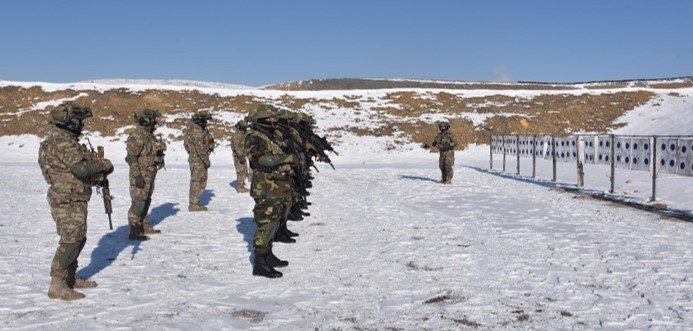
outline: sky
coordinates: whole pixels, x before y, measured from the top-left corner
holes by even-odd
[[[25,0],[0,2],[0,80],[64,82],[113,78],[152,79],[185,79],[261,86],[266,84],[316,78],[409,78],[478,81],[531,81],[560,82],[673,77],[693,75],[693,1],[682,0],[538,1],[369,0],[251,1],[162,1]]]

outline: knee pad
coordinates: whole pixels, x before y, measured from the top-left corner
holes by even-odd
[[[83,247],[86,240],[81,240],[83,241],[72,243],[60,243],[59,248],[60,253],[56,256],[61,268],[66,269],[76,260],[80,252]]]
[[[145,200],[139,200],[137,201],[133,201],[131,207],[132,212],[139,217],[145,217],[147,213],[147,201]]]

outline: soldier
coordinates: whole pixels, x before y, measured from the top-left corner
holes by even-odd
[[[243,148],[243,140],[249,124],[244,120],[240,120],[235,125],[236,130],[234,131],[231,142],[231,146],[233,154],[234,164],[237,177],[237,191],[240,193],[244,193],[248,192],[246,185],[246,178],[250,177],[248,169],[246,154]]]
[[[40,146],[38,162],[44,178],[50,186],[47,194],[52,216],[56,224],[57,232],[60,237],[59,244],[51,264],[51,280],[48,296],[53,299],[74,300],[84,298],[84,294],[77,292],[73,288],[92,288],[97,286],[96,282],[82,279],[76,276],[76,270],[78,266],[78,258],[86,242],[87,224],[87,205],[92,193],[91,187],[113,171],[113,164],[108,159],[100,159],[88,150],[84,145],[80,145],[78,139],[81,133],[84,120],[92,116],[91,109],[71,103],[63,103],[51,111],[51,123],[55,125]]]
[[[148,211],[151,204],[151,199],[154,189],[155,178],[158,170],[164,167],[164,153],[167,147],[162,139],[157,139],[153,133],[156,128],[157,120],[161,115],[158,110],[146,109],[140,113],[134,115],[137,124],[127,140],[127,156],[125,160],[129,166],[130,197],[132,202],[128,214],[128,220],[130,228],[129,240],[146,240],[150,238],[144,234],[160,233],[149,225]]]
[[[298,159],[295,155],[283,153],[281,145],[285,144],[285,138],[277,127],[278,119],[277,109],[270,105],[259,105],[249,116],[253,123],[245,137],[243,143],[253,173],[250,194],[255,199],[254,220],[257,226],[256,232],[253,238],[255,262],[252,275],[274,278],[281,277],[282,273],[273,268],[278,267],[284,267],[288,265],[287,261],[281,260],[274,255],[272,249],[272,240],[276,231],[287,212],[286,207],[292,202],[292,190],[291,177],[293,173],[292,165],[297,163]]]
[[[438,148],[440,153],[439,160],[439,167],[443,177],[439,183],[448,184],[452,184],[454,159],[454,150],[457,144],[456,136],[450,129],[450,122],[444,121],[438,123],[439,132],[431,145]]]
[[[193,115],[192,120],[193,124],[188,127],[184,135],[184,145],[185,149],[188,153],[188,159],[191,175],[190,179],[189,198],[189,211],[205,211],[208,209],[199,203],[201,196],[205,190],[208,178],[208,169],[211,165],[209,156],[214,151],[214,139],[209,131],[207,126],[208,122],[212,118],[210,113],[206,111],[199,111]]]

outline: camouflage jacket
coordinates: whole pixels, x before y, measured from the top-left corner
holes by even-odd
[[[185,149],[188,153],[188,163],[203,163],[208,169],[210,166],[210,161],[209,156],[214,149],[214,139],[208,129],[196,124],[193,124],[188,127],[184,134],[184,145]]]
[[[157,172],[164,164],[164,153],[166,149],[165,143],[161,140],[157,139],[155,135],[146,127],[138,125],[130,134],[126,143],[127,154],[126,161],[130,168],[130,177],[147,176],[155,176]]]
[[[243,146],[243,141],[246,133],[247,132],[236,129],[233,133],[232,135],[231,146],[234,157],[238,157],[241,158],[246,156],[245,150]]]
[[[55,127],[50,130],[48,135],[40,145],[38,162],[40,166],[43,176],[47,183],[51,185],[48,191],[48,199],[50,204],[53,205],[75,201],[89,201],[92,191],[90,182],[76,177],[70,170],[72,166],[84,160],[90,160],[93,156],[91,152],[84,146],[79,144],[78,137],[65,130]]]
[[[450,150],[454,150],[457,144],[457,140],[455,134],[449,129],[438,133],[433,143],[433,146],[438,148],[440,152],[445,152]]]
[[[264,167],[260,165],[259,159],[264,156],[285,156],[282,147],[285,138],[282,135],[279,130],[274,131],[273,135],[256,129],[252,129],[246,133],[243,142],[243,147],[249,160],[250,166],[253,171],[250,194],[255,199],[290,199],[293,192],[291,175],[293,174],[293,170],[287,163],[273,168]]]

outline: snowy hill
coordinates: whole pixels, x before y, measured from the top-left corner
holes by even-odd
[[[633,133],[690,134],[693,127],[693,87],[603,86],[597,89],[577,85],[568,90],[488,90],[410,89],[310,91],[281,91],[213,86],[170,85],[111,81],[61,84],[0,82],[0,183],[0,233],[4,244],[0,246],[0,329],[252,329],[256,330],[351,329],[403,330],[480,329],[688,329],[693,322],[693,240],[693,224],[560,190],[575,182],[575,164],[559,164],[558,184],[550,182],[550,160],[539,160],[537,181],[527,179],[528,160],[522,160],[523,177],[488,170],[487,130],[521,130],[518,119],[526,119],[531,130],[551,132],[612,131]],[[187,211],[189,170],[179,134],[191,111],[210,108],[216,116],[217,138],[225,138],[225,129],[260,101],[309,112],[317,118],[320,130],[334,140],[340,155],[334,157],[336,171],[321,164],[311,194],[311,217],[288,225],[300,235],[296,244],[276,245],[276,254],[290,262],[281,279],[271,280],[251,276],[253,199],[237,192],[231,150],[224,144],[212,155],[209,184],[202,200],[211,211],[193,214]],[[95,193],[89,205],[88,240],[80,259],[79,274],[100,282],[83,300],[67,303],[48,300],[49,266],[58,240],[46,200],[47,187],[36,163],[39,142],[49,109],[65,99],[91,105],[97,113],[85,136],[95,145],[103,145],[116,168],[110,179],[114,203],[114,230],[109,232],[100,197]],[[150,221],[164,232],[143,243],[127,241],[128,179],[124,142],[133,110],[154,105],[166,113],[166,126],[159,129],[168,138],[167,169],[158,175]],[[437,155],[418,146],[432,136],[436,120],[450,118],[466,148],[457,152],[453,185],[438,185]],[[693,177],[659,175],[659,202],[684,210],[693,210]],[[616,192],[625,198],[646,201],[650,184],[648,172],[619,171]],[[587,187],[601,192],[608,187],[608,166],[587,165]]]

